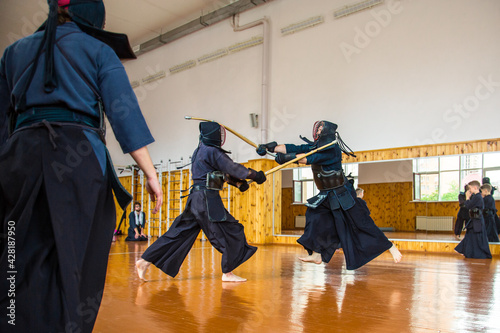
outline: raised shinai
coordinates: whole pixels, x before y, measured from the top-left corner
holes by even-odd
[[[224,207],[219,193],[225,181],[245,192],[249,187],[245,179],[252,179],[258,184],[262,184],[266,179],[264,172],[246,168],[240,164],[233,162],[222,148],[225,137],[224,128],[215,122],[201,122],[200,127],[200,142],[193,154],[192,163],[192,174],[193,184],[184,211],[177,217],[168,231],[156,240],[144,253],[136,263],[137,271],[140,278],[144,280],[146,271],[151,263],[170,276],[175,277],[178,273],[181,265],[194,243],[200,231],[204,232],[210,242],[222,255],[221,267],[223,275],[221,281],[230,282],[243,282],[247,280],[236,275],[231,272],[256,253],[257,248],[249,245],[246,240],[243,226]]]
[[[304,234],[296,241],[306,249],[309,255],[298,259],[303,261],[319,264],[323,262],[328,263],[337,249],[342,248],[344,253],[347,269],[352,270],[359,268],[387,250],[391,253],[395,262],[399,262],[402,256],[398,249],[387,238],[374,223],[370,216],[370,212],[364,208],[351,183],[347,181],[342,169],[341,161],[343,152],[349,155],[353,155],[352,151],[345,145],[336,131],[337,125],[327,121],[319,121],[314,124],[313,132],[314,142],[304,139],[308,143],[303,145],[286,144],[282,145],[273,142],[259,146],[256,152],[261,155],[265,154],[266,150],[277,153],[276,160],[280,165],[301,156],[308,152],[337,140],[335,144],[316,153],[302,158],[299,163],[311,165],[315,183],[320,191],[317,195],[307,200],[306,222]]]

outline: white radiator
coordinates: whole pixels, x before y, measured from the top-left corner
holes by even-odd
[[[298,228],[305,228],[305,220],[306,222],[305,216],[295,216],[295,227]]]
[[[454,229],[453,223],[455,218],[452,216],[416,216],[416,230],[441,231],[453,231]]]

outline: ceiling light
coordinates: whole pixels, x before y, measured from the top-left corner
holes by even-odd
[[[166,76],[166,74],[164,70],[163,70],[156,73],[146,77],[142,79],[142,82],[146,84],[162,78]]]
[[[380,4],[383,3],[383,0],[367,0],[355,4],[346,6],[334,12],[334,18],[338,18],[352,14],[359,11],[367,9]]]
[[[263,36],[257,36],[253,37],[249,40],[234,44],[228,47],[229,52],[237,52],[247,48],[249,48],[263,43]]]
[[[312,17],[304,21],[292,24],[286,27],[281,29],[281,33],[284,35],[290,34],[308,28],[312,27],[316,25],[324,22],[324,20],[322,16],[315,16],[317,17]]]
[[[213,52],[202,56],[197,59],[199,63],[204,63],[209,62],[211,61],[227,55],[228,54],[228,50],[226,49],[220,49],[218,50]]]
[[[196,61],[194,60],[190,60],[188,61],[183,63],[169,68],[169,70],[171,74],[180,72],[196,66]]]

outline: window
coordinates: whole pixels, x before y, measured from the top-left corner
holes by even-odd
[[[480,180],[484,177],[489,177],[493,186],[499,187],[500,183],[500,153],[486,153],[482,154],[478,154],[455,156],[449,156],[425,158],[421,158],[413,160],[414,180],[414,199],[424,201],[456,201],[459,193],[462,191],[466,181],[472,177]],[[495,199],[500,199],[500,191],[495,191],[494,196]]]
[[[312,171],[310,167],[302,167],[298,168],[293,168],[293,191],[294,203],[297,204],[307,203],[307,199],[319,193],[319,191],[316,186],[314,182],[313,175]],[[354,188],[357,184],[358,174],[358,163],[350,163],[343,165],[344,174],[349,175],[354,178]]]

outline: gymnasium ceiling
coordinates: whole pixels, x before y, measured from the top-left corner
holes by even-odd
[[[106,30],[116,32],[126,33],[129,37],[132,46],[138,45],[166,32],[234,2],[236,0],[104,0],[107,13]],[[47,17],[48,8],[46,0],[0,0],[0,49],[2,53],[5,48],[15,40],[32,33]]]

